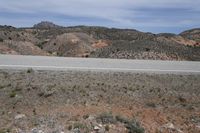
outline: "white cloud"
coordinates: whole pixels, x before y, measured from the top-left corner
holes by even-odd
[[[138,15],[142,15],[145,18],[150,18],[153,16],[147,16],[148,12],[145,12],[146,9],[157,9],[159,10],[164,8],[169,9],[175,8],[176,9],[187,9],[196,12],[200,12],[199,4],[200,6],[200,0],[0,0],[0,12],[19,13],[23,13],[30,14],[28,13],[39,14],[46,13],[47,15],[56,14],[77,17],[85,17],[92,18],[105,19],[112,22],[117,25],[124,27],[132,27],[137,25],[152,26],[173,26],[176,24],[185,25],[194,24],[194,20],[199,20],[199,16],[196,16],[196,19],[192,18],[191,20],[190,16],[185,16],[184,20],[175,21],[170,17],[174,14],[169,14],[168,19],[158,18],[161,16],[157,16],[157,20],[151,20],[147,21],[137,20]],[[138,13],[138,10],[144,10],[140,12],[144,14]],[[184,16],[184,13],[180,15]],[[2,22],[5,20],[1,20],[0,22]],[[19,20],[22,21],[24,20]]]

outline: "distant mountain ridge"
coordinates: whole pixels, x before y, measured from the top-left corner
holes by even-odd
[[[33,28],[42,28],[46,29],[53,28],[62,28],[62,26],[57,25],[52,22],[47,21],[43,21],[39,23],[34,25]]]
[[[105,58],[140,59],[163,60],[185,60],[200,61],[200,28],[185,31],[177,35],[170,33],[163,33],[157,34],[141,32],[134,29],[124,29],[110,28],[95,26],[77,26],[63,27],[47,21],[43,21],[29,28],[17,28],[10,26],[0,26],[0,54],[14,54],[37,55],[57,56],[74,57],[86,57]]]

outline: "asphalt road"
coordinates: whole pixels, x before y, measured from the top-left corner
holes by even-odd
[[[147,73],[145,72],[156,73],[187,73],[200,74],[200,62],[177,61],[163,61],[141,60],[136,60],[114,59],[106,59],[84,58],[77,58],[61,57],[57,57],[35,56],[31,56],[11,55],[0,55],[0,69],[26,69],[30,68],[38,70],[70,70],[103,71],[117,71],[122,72],[126,71],[131,72],[142,72]]]

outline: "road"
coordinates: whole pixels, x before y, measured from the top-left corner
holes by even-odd
[[[141,60],[136,60],[114,59],[106,59],[84,58],[78,58],[60,57],[56,57],[36,56],[32,56],[12,55],[0,55],[0,69],[25,69],[32,68],[38,70],[73,70],[106,71],[117,71],[122,72],[126,71],[131,72],[137,72],[164,73],[187,73],[200,74],[200,62],[177,61],[163,61]]]

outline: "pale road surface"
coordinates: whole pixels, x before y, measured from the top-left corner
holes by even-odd
[[[84,58],[78,58],[60,57],[56,57],[36,56],[32,56],[12,55],[0,55],[0,69],[27,69],[31,68],[37,70],[63,70],[61,71],[70,70],[79,70],[84,71],[82,70],[91,71],[105,71],[132,72],[142,72],[147,73],[145,72],[154,73],[168,73],[172,74],[179,73],[185,73],[200,74],[200,62],[180,61],[163,61],[141,60],[136,60],[114,59],[106,59]]]

